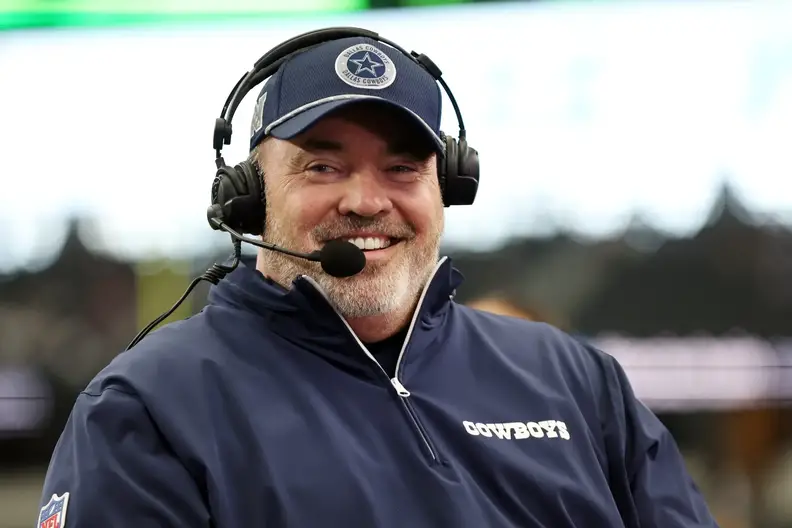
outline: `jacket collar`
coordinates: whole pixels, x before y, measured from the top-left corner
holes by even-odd
[[[327,349],[350,350],[349,343],[356,340],[343,320],[314,280],[306,276],[297,277],[289,290],[263,276],[255,267],[255,261],[244,259],[240,265],[217,285],[211,288],[208,299],[209,304],[236,308],[256,315],[269,322],[269,328],[288,340],[312,349]],[[453,299],[456,289],[463,281],[463,275],[453,266],[450,258],[444,257],[438,263],[422,294],[421,301],[413,318],[415,322],[413,332],[428,331],[438,326]]]

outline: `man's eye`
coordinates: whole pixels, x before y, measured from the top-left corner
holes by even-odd
[[[412,183],[418,179],[419,173],[414,167],[403,165],[397,165],[389,168],[389,177],[392,181],[400,183]]]
[[[317,164],[309,167],[308,170],[311,172],[321,173],[325,173],[334,171],[334,169],[328,165],[321,164]]]

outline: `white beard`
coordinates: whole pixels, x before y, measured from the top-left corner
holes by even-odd
[[[409,266],[403,264],[390,273],[373,273],[365,269],[362,275],[341,279],[322,273],[314,277],[317,282],[340,313],[346,318],[356,318],[374,316],[396,311],[401,308],[407,303],[413,302],[423,287],[434,264],[432,262],[432,268],[417,276],[412,276]]]
[[[395,311],[416,300],[437,264],[437,254],[434,259],[423,262],[420,270],[414,265],[410,265],[411,258],[397,266],[391,264],[377,265],[378,268],[396,268],[389,272],[382,269],[374,269],[371,263],[360,274],[345,278],[334,277],[324,272],[318,263],[304,261],[282,254],[262,249],[259,258],[263,263],[266,270],[277,271],[276,275],[287,287],[299,276],[304,274],[314,279],[337,310],[345,318],[355,318],[375,316]]]

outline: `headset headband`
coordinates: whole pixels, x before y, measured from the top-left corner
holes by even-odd
[[[439,83],[447,95],[453,107],[459,127],[458,138],[460,142],[466,142],[466,131],[460,109],[450,89],[442,77],[442,71],[426,55],[415,52],[407,52],[404,48],[374,32],[365,29],[352,27],[335,27],[310,31],[289,39],[269,51],[255,63],[253,69],[243,75],[235,85],[224,104],[220,117],[216,119],[213,142],[213,147],[216,152],[216,163],[219,169],[222,164],[221,151],[224,144],[229,145],[231,141],[233,117],[239,105],[246,95],[259,84],[272,76],[285,61],[295,53],[329,41],[350,37],[367,37],[391,46],[422,67]]]

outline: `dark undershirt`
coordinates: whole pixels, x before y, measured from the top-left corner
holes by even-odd
[[[407,327],[394,335],[384,340],[374,343],[366,343],[366,346],[388,375],[392,379],[395,375],[396,364],[407,333]]]

